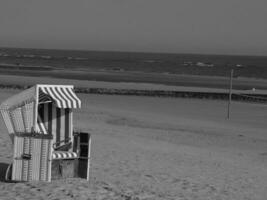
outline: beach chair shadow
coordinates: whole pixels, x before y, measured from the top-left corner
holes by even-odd
[[[6,163],[0,162],[0,181],[2,182],[6,182],[6,173],[10,164],[11,163]]]

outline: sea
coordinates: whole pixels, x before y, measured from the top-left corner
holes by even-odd
[[[221,76],[226,77],[228,76],[233,68],[235,77],[243,77],[263,79],[267,79],[267,56],[247,56],[225,55],[184,54],[152,53],[119,52],[103,51],[89,51],[67,50],[32,49],[14,48],[0,48],[0,74],[6,74],[4,73],[12,74],[12,69],[14,72],[26,70],[44,70],[46,71],[58,69],[79,70],[85,71],[126,72],[138,72],[151,73],[174,74],[193,75],[208,76]]]

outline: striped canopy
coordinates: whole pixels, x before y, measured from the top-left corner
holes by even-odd
[[[81,108],[81,102],[74,92],[72,86],[68,86],[44,85],[40,85],[39,88],[39,101],[48,100],[51,98],[55,103],[57,107],[62,108]]]
[[[0,112],[4,120],[6,126],[10,134],[15,133],[23,132],[30,133],[34,130],[45,134],[50,133],[59,133],[61,139],[61,132],[65,134],[68,138],[73,131],[72,122],[72,108],[81,108],[81,102],[74,92],[72,85],[44,85],[38,84],[15,95],[10,97],[0,105]],[[53,137],[57,140],[59,137]]]

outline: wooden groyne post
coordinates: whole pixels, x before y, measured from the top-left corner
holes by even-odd
[[[228,108],[227,115],[227,119],[230,119],[230,109],[232,97],[232,87],[233,77],[234,71],[235,70],[231,69],[230,78],[229,95]]]

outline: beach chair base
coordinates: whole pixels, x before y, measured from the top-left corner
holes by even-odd
[[[77,133],[74,133],[74,146],[73,150],[78,153],[77,157],[71,159],[66,156],[62,156],[62,159],[58,159],[52,161],[52,167],[51,178],[52,180],[68,178],[72,178],[76,177],[85,179],[89,181],[90,156],[90,153],[91,137],[89,133],[81,132]]]
[[[22,133],[14,135],[14,148],[12,168],[12,172],[11,181],[50,181],[50,171],[52,140],[52,136],[46,135],[39,135],[31,134]]]
[[[72,159],[68,160],[53,160],[52,162],[51,179],[54,180],[68,178],[72,178],[76,177],[76,167],[77,159]]]
[[[78,158],[78,159],[58,160],[53,160],[52,162],[51,179],[54,180],[69,178],[81,178],[89,180],[88,167],[88,159],[83,159]]]
[[[69,178],[74,178],[76,177],[85,179],[89,182],[90,157],[91,141],[91,137],[89,133],[76,133],[74,137],[74,147],[72,152],[68,151],[56,151],[52,152],[52,137],[47,135],[40,135],[19,133],[14,135],[14,153],[13,162],[7,168],[5,176],[5,181],[48,181]]]

